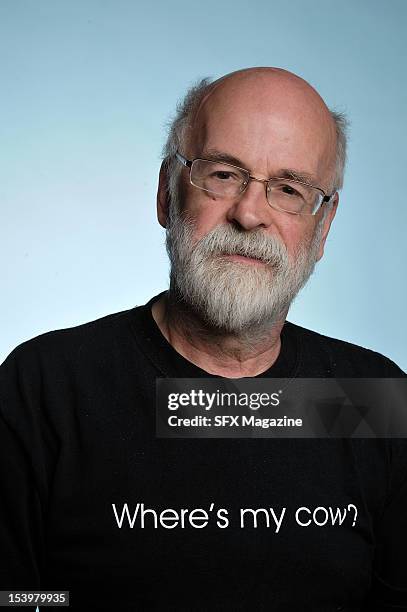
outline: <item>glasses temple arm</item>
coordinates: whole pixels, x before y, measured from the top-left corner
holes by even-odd
[[[178,160],[179,161],[186,167],[187,167],[191,168],[192,164],[192,161],[188,160],[184,157],[177,151],[175,155]]]

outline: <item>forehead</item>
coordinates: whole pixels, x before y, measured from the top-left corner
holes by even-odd
[[[328,109],[315,91],[301,83],[259,78],[251,78],[231,83],[224,83],[213,91],[202,103],[193,120],[188,153],[194,157],[204,154],[206,150],[218,150],[238,158],[243,161],[248,169],[271,177],[279,168],[292,168],[313,174],[316,179],[323,180],[332,169],[335,155],[335,128]]]

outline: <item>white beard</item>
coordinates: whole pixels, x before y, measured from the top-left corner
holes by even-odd
[[[194,228],[193,221],[183,218],[173,200],[167,229],[166,244],[171,264],[170,287],[172,299],[181,300],[208,326],[217,332],[241,336],[246,334],[249,330],[253,333],[266,331],[277,321],[284,319],[291,303],[313,272],[321,239],[323,218],[319,223],[312,239],[301,244],[294,258],[290,258],[284,244],[277,238],[262,231],[250,231],[239,230],[231,224],[222,225],[215,228],[194,245],[192,237]],[[266,265],[249,265],[228,260],[220,254],[237,254],[262,260]]]

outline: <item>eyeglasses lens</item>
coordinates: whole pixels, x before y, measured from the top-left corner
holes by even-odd
[[[246,187],[250,179],[249,172],[229,164],[197,159],[192,162],[190,174],[191,184],[212,194],[227,198],[237,197]],[[315,214],[322,202],[323,197],[320,191],[312,187],[290,179],[270,179],[267,184],[267,200],[270,206],[295,214]]]

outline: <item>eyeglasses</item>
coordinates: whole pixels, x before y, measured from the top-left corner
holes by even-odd
[[[322,205],[330,202],[335,193],[328,195],[320,188],[298,180],[275,177],[267,179],[261,179],[251,176],[248,170],[226,163],[202,159],[189,160],[176,151],[176,159],[189,169],[190,181],[192,185],[209,193],[225,198],[234,198],[244,193],[250,181],[252,180],[264,183],[266,191],[266,197],[269,205],[274,208],[292,214],[315,215]]]

